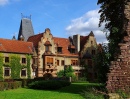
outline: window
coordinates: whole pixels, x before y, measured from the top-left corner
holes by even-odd
[[[95,50],[92,50],[92,55],[95,55]]]
[[[22,58],[22,64],[26,64],[26,58]]]
[[[49,51],[49,46],[45,46],[45,51]]]
[[[70,49],[70,53],[75,53],[75,49]]]
[[[10,76],[10,68],[6,68],[8,67],[4,68],[4,76]]]
[[[58,47],[57,50],[58,53],[62,53],[62,47]]]
[[[21,72],[21,76],[26,76],[26,69],[22,69]]]
[[[9,57],[5,57],[5,63],[9,63]]]
[[[57,64],[59,67],[59,60],[57,60]]]
[[[78,65],[78,60],[71,60],[71,65]]]
[[[61,63],[61,65],[65,65],[64,60],[62,60]]]
[[[47,57],[47,62],[46,60],[47,64],[53,64],[53,58],[51,57]]]

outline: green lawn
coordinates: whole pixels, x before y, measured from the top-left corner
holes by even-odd
[[[80,93],[87,88],[85,87],[91,85],[88,83],[72,83],[71,85],[63,88],[59,90],[47,91],[49,90],[35,90],[23,88],[16,89],[12,90],[2,91],[0,93],[0,99],[84,99],[81,95]]]

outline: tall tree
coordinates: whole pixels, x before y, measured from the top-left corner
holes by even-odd
[[[99,26],[103,25],[101,24],[105,22],[105,30],[106,28],[109,32],[107,36],[107,38],[109,42],[109,50],[110,56],[111,54],[110,60],[113,60],[114,58],[119,52],[117,49],[118,49],[118,43],[121,42],[122,42],[122,40],[125,34],[124,31],[125,30],[124,27],[124,23],[128,21],[126,19],[125,21],[124,14],[124,8],[127,1],[130,1],[128,0],[98,0],[97,4],[100,5],[100,9],[99,11],[100,15],[100,19]]]

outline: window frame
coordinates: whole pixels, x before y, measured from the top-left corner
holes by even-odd
[[[61,60],[61,65],[64,66],[65,65],[65,61],[63,60]]]
[[[9,63],[9,61],[10,61],[8,56],[6,56],[5,59],[4,63],[5,61],[5,63]]]
[[[26,64],[27,63],[27,59],[24,57],[22,57],[21,62],[22,64]]]
[[[7,77],[11,76],[11,68],[9,67],[4,67],[4,76]],[[7,72],[8,70],[8,74]]]
[[[26,77],[27,75],[27,70],[25,69],[21,69],[21,77]],[[22,72],[23,70],[24,72],[25,73]]]
[[[57,51],[58,53],[62,53],[62,47],[57,47]]]

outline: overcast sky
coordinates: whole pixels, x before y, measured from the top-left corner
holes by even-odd
[[[15,35],[17,39],[21,18],[21,13],[25,16],[30,16],[31,14],[31,18],[35,34],[37,34],[43,32],[46,28],[50,28],[52,35],[57,37],[61,37],[68,38],[68,36],[71,36],[75,34],[86,35],[88,35],[92,30],[94,34],[98,43],[107,42],[105,36],[106,35],[102,32],[103,28],[103,25],[100,29],[98,26],[99,20],[99,16],[98,11],[100,7],[101,6],[97,6],[97,0],[0,0],[0,38],[12,39],[13,35]]]

